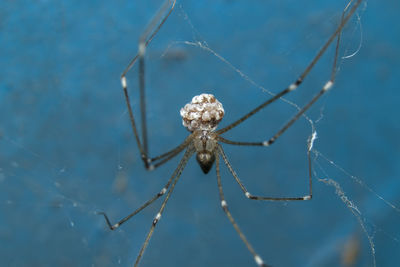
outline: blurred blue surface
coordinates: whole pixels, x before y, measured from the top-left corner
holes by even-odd
[[[102,209],[116,222],[161,189],[177,164],[179,157],[154,172],[145,172],[131,131],[119,79],[121,73],[137,50],[137,39],[162,1],[19,1],[0,2],[0,266],[132,266],[161,201],[156,203],[115,231],[109,231],[103,219],[94,212]],[[334,88],[306,113],[314,123],[318,136],[314,144],[314,197],[312,201],[297,203],[252,202],[246,199],[224,166],[222,173],[226,197],[233,215],[252,244],[265,261],[274,266],[373,266],[373,255],[368,237],[373,241],[377,266],[397,266],[400,262],[400,179],[400,152],[398,108],[400,97],[398,90],[400,43],[398,16],[399,2],[391,0],[384,3],[370,1],[363,4],[358,12],[362,25],[362,40],[356,17],[346,27],[341,55],[350,55],[361,45],[355,56],[342,60]],[[147,56],[148,112],[151,154],[156,155],[180,143],[188,133],[181,125],[179,109],[195,95],[205,92],[214,94],[224,105],[226,116],[220,124],[224,126],[270,96],[263,88],[275,93],[294,81],[332,32],[337,24],[346,1],[222,1],[179,1],[176,9],[149,48]],[[187,165],[143,258],[141,266],[255,266],[253,260],[220,208],[214,168],[206,177],[193,159]],[[224,146],[232,164],[251,193],[274,196],[303,195],[307,193],[307,139],[312,130],[309,122],[302,118],[269,149]],[[225,136],[232,139],[252,141],[267,139],[294,114],[296,109],[285,101],[279,101]],[[298,90],[287,98],[296,105],[303,106],[329,77],[333,50],[330,49]],[[359,221],[331,187],[318,181],[325,178],[338,182],[349,200],[357,207],[364,230]],[[198,46],[183,45],[182,41],[199,42],[209,47],[249,77],[250,81],[242,77],[227,64]],[[137,113],[137,67],[127,77]],[[345,265],[346,256],[351,264]]]

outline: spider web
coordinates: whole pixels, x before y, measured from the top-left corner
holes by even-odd
[[[15,266],[31,265],[52,266],[126,266],[132,264],[160,203],[153,205],[116,231],[110,232],[95,211],[104,210],[115,221],[128,214],[161,188],[176,165],[178,158],[152,173],[144,172],[130,128],[118,78],[136,49],[138,37],[158,5],[158,0],[139,4],[132,2],[99,2],[98,7],[83,3],[41,2],[35,7],[18,3],[2,3],[0,27],[4,33],[0,40],[4,53],[0,61],[2,67],[0,83],[1,120],[0,129],[0,214],[1,257],[4,264]],[[361,9],[345,30],[337,80],[332,90],[269,149],[224,147],[233,166],[251,193],[273,196],[294,196],[307,194],[307,148],[312,152],[314,195],[313,201],[297,203],[253,202],[246,200],[226,168],[222,167],[222,177],[228,203],[235,218],[259,254],[274,266],[392,266],[399,262],[399,231],[398,130],[395,108],[399,97],[394,91],[398,53],[395,37],[371,25],[393,28],[395,15],[389,3],[385,7],[369,5],[367,11]],[[253,3],[251,7],[231,1],[202,3],[178,2],[176,9],[147,51],[148,114],[150,149],[153,156],[179,143],[187,134],[181,125],[178,109],[198,93],[212,93],[223,103],[226,113],[222,126],[227,124],[295,80],[335,27],[345,3],[311,1],[304,9],[299,3]],[[142,266],[252,266],[253,260],[220,209],[214,170],[205,177],[192,159],[188,164],[143,258]],[[233,140],[256,141],[268,138],[317,92],[329,77],[333,52],[331,48],[298,90],[278,101],[224,136]],[[128,85],[134,90],[137,83],[137,68],[128,77]],[[138,107],[138,97],[132,89],[133,106]]]

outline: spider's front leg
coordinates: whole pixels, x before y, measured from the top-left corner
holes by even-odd
[[[344,9],[342,13],[340,24],[326,42],[300,76],[295,83],[293,83],[285,89],[273,97],[254,109],[238,120],[222,129],[216,132],[219,135],[226,132],[235,127],[259,111],[285,94],[295,90],[301,83],[315,65],[320,58],[325,52],[329,45],[330,45],[336,37],[337,39],[334,58],[330,78],[323,86],[317,94],[304,106],[285,124],[271,137],[265,141],[257,142],[250,142],[234,141],[228,140],[218,135],[218,141],[232,145],[249,146],[270,146],[288,129],[324,94],[333,86],[335,80],[341,34],[344,27],[351,17],[356,11],[362,0],[351,0]],[[238,177],[228,160],[221,146],[218,146],[219,152],[230,171],[241,188],[246,197],[250,199],[257,200],[286,201],[295,201],[310,200],[312,197],[312,170],[310,154],[311,150],[311,146],[309,141],[309,147],[307,152],[308,158],[309,194],[301,197],[275,197],[257,196],[250,194]]]
[[[230,142],[230,144],[260,146],[267,146],[271,144],[285,131],[315,102],[318,100],[321,95],[331,88],[334,82],[336,71],[336,67],[341,33],[346,24],[356,11],[363,0],[351,0],[346,6],[342,13],[341,21],[337,28],[320,49],[298,78],[292,83],[284,89],[249,112],[237,120],[221,129],[217,131],[218,136],[232,129],[251,117],[269,105],[287,94],[296,90],[302,83],[326,51],[335,38],[337,39],[334,61],[330,79],[324,86],[322,90],[306,105],[273,137],[270,140],[262,142]]]
[[[145,86],[145,58],[146,48],[158,32],[173,10],[175,6],[176,0],[166,0],[157,12],[145,29],[139,40],[138,51],[136,55],[131,61],[124,71],[121,76],[121,82],[132,127],[133,133],[146,169],[152,170],[166,162],[175,156],[188,145],[184,142],[173,149],[156,157],[150,157],[148,153],[148,137],[147,128],[146,109]],[[135,64],[138,60],[139,68],[139,87],[140,103],[141,125],[141,141],[138,131],[130,102],[127,83],[126,75]]]

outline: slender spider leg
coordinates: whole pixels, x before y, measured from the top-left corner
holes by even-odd
[[[139,264],[141,257],[142,257],[145,250],[154,231],[155,227],[160,219],[163,211],[164,211],[166,205],[175,187],[188,160],[193,154],[195,150],[193,146],[189,146],[181,162],[181,166],[178,170],[175,178],[171,185],[171,186],[163,202],[159,211],[156,215],[152,222],[151,228],[150,229],[143,244],[134,264],[135,267]]]
[[[307,111],[317,100],[333,86],[334,80],[335,79],[329,79],[331,80],[327,81],[323,87],[302,109],[285,124],[278,132],[267,141],[264,141],[263,144],[264,146],[268,146],[274,143],[289,127],[301,117],[303,113]]]
[[[236,141],[232,141],[224,138],[220,136],[218,136],[218,141],[228,144],[234,145],[247,146],[265,146],[264,143],[265,142],[250,142]]]
[[[301,115],[302,115],[327,91],[333,86],[335,80],[336,72],[336,68],[339,51],[341,34],[341,29],[337,34],[337,40],[335,49],[335,53],[330,79],[323,87],[303,108],[299,110],[297,114],[288,122],[274,135],[270,139],[266,141],[258,142],[252,142],[234,141],[228,140],[218,135],[218,140],[224,143],[233,145],[248,146],[268,146],[274,143],[291,125],[299,119]],[[344,16],[347,10],[353,1],[353,0],[347,4],[342,13],[341,20],[341,24],[339,25],[344,25],[345,21],[344,21],[351,13],[346,17]],[[248,114],[242,118],[244,120],[250,116],[252,116]],[[355,11],[353,5],[353,9],[349,12]],[[220,130],[221,131],[227,128],[226,126],[224,129]],[[230,129],[234,127],[233,125]]]
[[[309,151],[308,150],[309,173],[309,195],[308,195],[301,197],[275,197],[257,196],[250,194],[234,170],[228,159],[221,146],[219,144],[218,149],[219,153],[221,154],[224,161],[229,170],[234,178],[241,188],[246,197],[253,200],[259,200],[280,201],[295,201],[310,200],[312,197],[312,185],[311,164],[311,160]]]
[[[337,37],[337,39],[335,51],[335,56],[333,64],[333,69],[331,75],[331,80],[333,80],[335,79],[336,71],[337,62],[339,50],[341,35],[342,32],[340,31]],[[345,7],[342,12],[341,19],[341,23],[343,22],[344,18],[344,16],[346,12],[351,5],[354,0],[351,0]]]
[[[145,74],[144,57],[146,48],[155,36],[167,19],[175,7],[176,0],[166,0],[156,14],[152,19],[139,39],[139,46],[137,55],[134,57],[126,68],[121,76],[121,85],[122,85],[128,110],[132,128],[140,153],[146,169],[154,169],[155,165],[150,165],[148,154],[148,139],[146,118],[145,85]],[[130,102],[127,86],[126,74],[133,66],[139,59],[139,85],[140,105],[141,121],[142,139],[143,143],[141,143]]]
[[[217,134],[221,134],[226,132],[235,127],[259,111],[273,102],[279,98],[296,89],[301,84],[308,74],[318,61],[325,52],[329,46],[339,33],[340,33],[347,22],[356,10],[360,4],[362,0],[358,0],[352,7],[348,14],[343,18],[342,18],[341,22],[334,32],[325,43],[314,58],[312,60],[305,70],[294,83],[291,84],[286,88],[254,109],[239,119],[225,127],[217,131]],[[333,85],[328,82],[324,87],[328,89]],[[288,124],[289,127],[292,123]],[[315,102],[314,100],[311,104]]]
[[[218,151],[215,152],[216,164],[217,182],[218,184],[219,194],[221,202],[221,206],[226,215],[238,234],[241,239],[246,246],[250,253],[253,255],[254,259],[258,266],[267,267],[268,267],[268,265],[264,263],[260,256],[256,253],[254,249],[247,239],[246,237],[241,230],[231,214],[228,208],[228,205],[225,199],[222,186],[220,172],[219,155]]]
[[[304,114],[319,98],[333,86],[335,76],[331,74],[331,79],[327,82],[325,84],[321,90],[296,114],[276,133],[272,136],[269,140],[260,142],[250,142],[234,141],[228,140],[220,136],[219,135],[218,140],[224,143],[235,145],[250,146],[269,146],[275,142],[284,132]],[[335,65],[332,71],[332,74],[334,74],[335,70]]]
[[[149,200],[147,201],[141,206],[133,212],[114,224],[111,223],[108,217],[105,212],[97,212],[97,214],[102,215],[103,215],[109,228],[112,230],[114,230],[118,228],[124,223],[144,209],[166,193],[174,178],[175,178],[180,175],[188,160],[193,153],[192,151],[191,153],[192,148],[188,148],[183,157],[171,176],[168,181],[160,191],[160,192],[155,195]]]
[[[189,143],[193,140],[193,136],[189,135],[182,143],[173,149],[165,153],[158,156],[152,158],[148,158],[149,168],[147,169],[152,170],[153,170],[159,166],[167,162],[178,154],[187,147]],[[157,163],[155,162],[158,161]]]

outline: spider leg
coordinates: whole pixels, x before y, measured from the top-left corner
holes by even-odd
[[[264,263],[260,256],[257,254],[252,246],[249,242],[246,237],[241,230],[231,214],[228,208],[228,205],[225,199],[222,186],[220,173],[219,154],[218,152],[215,153],[216,163],[217,182],[218,184],[219,194],[221,202],[221,206],[226,215],[238,234],[241,239],[246,246],[250,253],[253,255],[254,259],[258,266],[264,267],[268,267],[268,265]]]
[[[333,84],[334,80],[334,75],[331,76],[333,79],[329,80],[317,94],[287,123],[274,135],[267,141],[259,142],[242,142],[232,141],[219,137],[219,141],[229,144],[237,145],[256,146],[268,146],[274,143],[293,123],[299,119],[301,115],[313,105],[326,91],[330,89]],[[310,200],[312,197],[312,183],[311,166],[310,151],[307,152],[308,156],[309,174],[309,195],[301,197],[273,197],[255,196],[250,194],[242,183],[233,169],[226,156],[221,146],[217,146],[223,158],[225,163],[244,193],[246,197],[250,199],[261,200],[285,201],[298,200]],[[334,70],[331,71],[334,72]]]
[[[259,200],[280,201],[295,201],[310,200],[312,197],[312,185],[311,164],[310,151],[308,151],[309,176],[309,194],[305,196],[301,197],[275,197],[257,196],[250,194],[232,167],[232,166],[228,160],[226,155],[220,145],[218,145],[218,150],[222,157],[226,165],[240,187],[247,198],[255,200]]]
[[[224,138],[220,136],[218,136],[218,141],[228,144],[234,145],[245,146],[265,146],[264,143],[265,142],[250,142],[236,141],[232,141]]]
[[[188,146],[189,144],[193,139],[193,135],[191,134],[179,145],[173,149],[167,152],[155,157],[146,159],[149,165],[148,166],[148,170],[153,170],[159,166],[167,162],[178,154]]]
[[[225,127],[217,131],[217,134],[221,134],[226,132],[235,127],[265,107],[272,103],[276,100],[290,92],[296,90],[297,88],[303,81],[321,57],[325,52],[334,39],[340,34],[343,28],[354,13],[360,4],[362,0],[358,0],[352,7],[346,16],[343,15],[348,10],[349,5],[348,4],[343,12],[341,22],[334,32],[325,43],[303,72],[295,82],[291,84],[286,88],[251,111],[239,119]],[[316,95],[315,100],[313,100],[307,105],[295,116],[295,120],[288,123],[288,127],[296,120],[297,120],[296,116],[301,116],[320,96]],[[331,87],[333,83],[333,80],[331,76],[331,80],[327,82],[323,89],[320,93],[321,95]],[[334,70],[332,75],[334,78],[335,72]],[[336,52],[335,59],[337,56],[337,50]],[[283,129],[282,132],[283,132],[287,129]]]
[[[333,86],[336,74],[336,68],[338,56],[339,49],[340,45],[341,31],[337,35],[337,40],[335,49],[335,53],[330,79],[323,87],[320,92],[315,95],[309,103],[308,103],[288,122],[272,137],[266,141],[256,142],[252,142],[234,141],[228,140],[218,135],[218,140],[224,143],[233,145],[248,146],[268,146],[274,143],[295,121],[299,119],[301,115],[311,107],[321,96]],[[341,21],[341,25],[346,22],[344,21],[350,14],[346,17],[345,14],[348,9],[353,1],[351,0],[344,9],[342,13]],[[356,7],[353,6],[353,8],[350,12]]]
[[[182,160],[181,161],[180,167],[178,168],[173,181],[169,190],[162,204],[160,209],[153,220],[152,223],[151,227],[148,233],[139,253],[136,259],[134,266],[137,267],[143,254],[146,248],[157,224],[161,217],[167,203],[173,191],[175,186],[179,179],[184,168],[185,167],[188,160],[192,155],[194,151],[193,147],[189,147],[186,152]]]
[[[336,67],[338,56],[339,49],[340,45],[341,32],[342,28],[338,27],[337,40],[335,50],[335,54],[331,72],[330,78],[325,84],[319,92],[294,116],[273,136],[268,140],[261,143],[265,146],[268,146],[274,143],[291,125],[299,119],[301,115],[302,115],[325,93],[333,86],[335,80],[336,74]],[[340,25],[345,25],[345,24],[361,2],[362,1],[358,1],[352,8],[349,13],[345,18],[345,13],[353,1],[351,0],[346,6],[342,13],[341,21]],[[322,52],[320,51],[319,55]],[[335,35],[331,36],[334,37]]]
[[[97,214],[102,215],[103,215],[109,228],[112,230],[114,230],[118,228],[124,223],[144,209],[166,193],[173,180],[180,176],[180,175],[188,160],[193,153],[192,148],[188,148],[180,162],[168,181],[165,185],[160,191],[160,192],[155,195],[149,200],[147,201],[141,206],[133,212],[116,223],[112,224],[109,219],[105,212],[97,212]]]
[[[139,39],[139,46],[137,55],[134,57],[121,75],[121,81],[128,110],[132,128],[140,153],[146,169],[152,169],[156,167],[150,164],[151,160],[148,155],[148,140],[146,114],[145,89],[145,66],[144,57],[146,49],[149,44],[158,32],[173,10],[175,6],[176,0],[166,0],[156,14],[152,19]],[[142,139],[142,143],[140,139],[130,102],[127,86],[126,74],[134,65],[139,60],[139,84],[140,104]],[[169,155],[176,155],[171,152]],[[167,160],[163,162],[164,164]],[[162,165],[160,164],[156,166]]]
[[[228,144],[234,145],[247,146],[268,146],[274,143],[293,123],[299,119],[301,115],[311,107],[325,92],[331,88],[334,82],[336,73],[336,66],[338,57],[338,53],[340,44],[341,30],[337,33],[337,39],[333,64],[330,79],[316,95],[288,122],[274,135],[270,139],[266,141],[258,142],[252,142],[232,141],[224,138],[218,135],[218,141]],[[247,198],[255,200],[285,201],[295,201],[310,200],[312,197],[312,170],[310,152],[310,147],[307,152],[309,172],[309,194],[305,196],[301,197],[275,197],[255,196],[250,194],[233,169],[224,152],[221,146],[218,146],[219,152],[222,156],[225,163],[244,193]],[[348,9],[353,1],[351,0],[346,6],[343,11],[341,19],[341,25],[345,25],[344,24],[352,13],[354,13],[356,6],[351,9],[349,14],[345,18],[345,14]],[[360,1],[356,3],[358,5]]]

